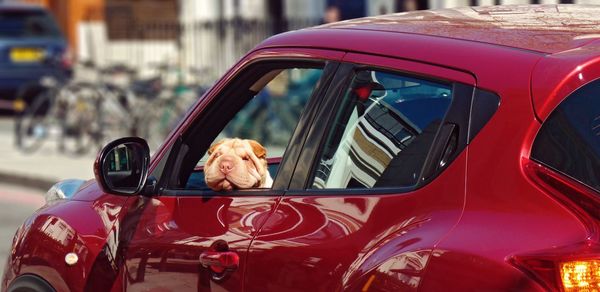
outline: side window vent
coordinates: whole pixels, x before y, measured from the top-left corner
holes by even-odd
[[[492,117],[499,107],[500,103],[500,97],[494,93],[480,89],[476,89],[473,99],[471,109],[471,118],[469,136],[468,142],[470,143],[483,127]]]

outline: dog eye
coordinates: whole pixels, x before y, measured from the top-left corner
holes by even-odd
[[[247,156],[245,156],[241,158],[245,161],[248,161],[249,159],[249,157]]]

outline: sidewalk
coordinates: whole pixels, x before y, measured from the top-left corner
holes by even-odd
[[[9,183],[37,188],[44,191],[58,181],[69,178],[90,179],[94,177],[93,170],[93,163],[95,159],[95,153],[91,153],[80,157],[69,157],[58,152],[56,142],[49,140],[36,152],[29,154],[24,154],[15,147],[12,119],[3,116],[0,121],[1,126],[0,133],[0,182]]]

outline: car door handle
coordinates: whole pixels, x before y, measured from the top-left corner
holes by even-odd
[[[230,251],[224,252],[211,251],[207,251],[200,254],[199,259],[201,264],[205,267],[210,267],[213,271],[217,273],[221,273],[226,270],[230,270],[231,271],[237,269],[239,265],[239,256],[234,252]]]

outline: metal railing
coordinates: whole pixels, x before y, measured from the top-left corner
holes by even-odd
[[[199,21],[184,23],[157,23],[138,25],[83,24],[82,34],[80,38],[84,52],[82,58],[103,66],[121,63],[139,70],[143,70],[156,63],[168,63],[176,65],[186,71],[205,72],[200,80],[207,85],[220,76],[240,58],[259,43],[277,32],[305,28],[319,24],[319,20],[311,19],[298,19],[275,23],[271,21],[235,18],[229,20]]]

